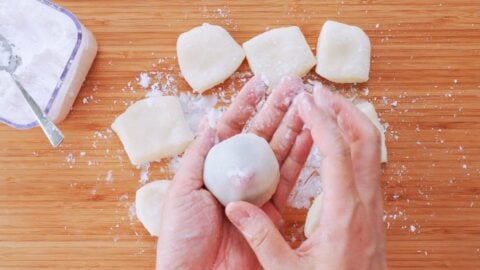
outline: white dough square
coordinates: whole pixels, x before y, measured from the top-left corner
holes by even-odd
[[[356,103],[356,107],[369,118],[369,119],[375,126],[379,131],[381,135],[381,163],[384,163],[388,161],[387,155],[387,151],[384,130],[384,128],[380,122],[376,111],[374,105],[368,102],[362,102],[357,104]]]
[[[159,96],[141,100],[128,107],[127,110],[116,118],[112,125],[112,129],[116,132],[122,142],[132,164],[137,165],[153,161],[158,161],[162,158],[169,157],[182,153],[188,145],[193,139],[193,135],[184,117],[181,105],[177,97],[171,96]]]
[[[316,73],[325,78],[333,82],[340,83],[358,83],[367,81],[369,78],[371,45],[368,37],[361,28],[333,21],[326,21],[323,26],[317,44],[317,60]]]
[[[165,199],[167,193],[171,182],[170,180],[155,180],[145,185],[136,191],[135,204],[136,214],[138,218],[150,234],[154,236],[160,236],[161,226],[164,219],[163,214],[163,206]]]
[[[201,25],[179,35],[177,42],[177,55],[180,69],[185,79],[195,92],[201,93],[222,82],[235,72],[244,60],[245,55],[241,47],[230,35],[225,29],[219,26],[206,24]]]
[[[315,65],[316,60],[304,36],[299,28],[295,26],[286,27],[273,29],[258,35],[247,41],[243,45],[248,62],[251,69],[255,75],[261,75],[265,77],[268,82],[270,89],[276,85],[284,75],[294,75],[303,76]]]

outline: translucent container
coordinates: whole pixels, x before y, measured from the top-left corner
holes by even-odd
[[[97,53],[97,43],[92,33],[82,25],[72,13],[60,7],[45,0],[0,0],[0,34],[7,38],[13,47],[13,53],[21,58],[21,63],[14,74],[19,81],[46,113],[49,118],[57,123],[63,120],[69,113]],[[9,73],[2,71],[0,75],[0,121],[12,127],[19,129],[28,129],[38,125],[27,104],[14,84]]]

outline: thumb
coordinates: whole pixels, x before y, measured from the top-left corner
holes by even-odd
[[[294,269],[288,266],[296,261],[296,256],[293,250],[291,249],[275,226],[266,214],[258,207],[246,202],[240,201],[229,203],[226,208],[226,214],[229,219],[243,235],[256,255],[260,263],[264,269]]]

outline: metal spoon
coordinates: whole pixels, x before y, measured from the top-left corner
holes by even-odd
[[[5,65],[5,63],[0,63],[0,70],[3,70],[10,74],[12,79],[13,79],[20,90],[26,102],[27,102],[37,121],[53,147],[58,147],[63,140],[64,136],[54,123],[48,119],[43,111],[31,96],[25,89],[17,79],[14,73],[17,68],[21,62],[21,58],[13,54],[12,46],[4,36],[0,34],[0,51],[2,50],[6,52],[9,56],[8,65]]]

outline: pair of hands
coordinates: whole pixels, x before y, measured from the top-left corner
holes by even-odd
[[[263,137],[270,143],[280,165],[280,182],[272,199],[260,208],[246,202],[232,202],[224,209],[209,191],[203,188],[203,168],[206,155],[214,144],[216,135],[221,141],[241,132],[255,112],[257,104],[265,95],[268,86],[256,75],[243,88],[235,100],[219,121],[216,131],[204,120],[195,140],[184,153],[179,170],[175,176],[165,199],[160,236],[157,248],[157,269],[386,269],[384,242],[385,243],[382,220],[383,210],[380,186],[380,139],[378,131],[369,120],[348,101],[324,88],[316,87],[313,95],[304,92],[302,81],[296,77],[284,77],[269,97],[262,108],[251,121],[247,131]],[[325,157],[322,162],[324,201],[320,216],[320,228],[296,250],[291,249],[277,229],[289,194],[307,158],[313,142]]]

